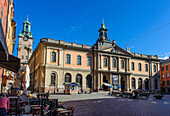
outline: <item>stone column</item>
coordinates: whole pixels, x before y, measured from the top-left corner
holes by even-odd
[[[61,64],[61,50],[59,48],[58,53],[58,66],[62,65]]]
[[[131,76],[129,74],[129,89],[133,90],[132,89],[132,85],[131,80]]]
[[[131,73],[131,59],[129,59],[129,70]]]
[[[109,68],[108,66],[109,70],[109,72],[112,68],[111,56],[109,56]]]
[[[118,57],[117,60],[117,72],[119,72],[120,68],[120,57]]]
[[[98,63],[97,61],[98,67],[96,68],[101,69],[101,61],[100,63],[101,58],[99,54],[98,55]]]
[[[128,70],[128,60],[127,57],[125,62],[126,62],[125,68],[125,72],[129,71]]]
[[[100,59],[101,65],[101,69],[103,69],[103,59],[102,55],[100,55]]]
[[[126,86],[127,92],[129,89],[129,77],[130,76],[126,75]]]

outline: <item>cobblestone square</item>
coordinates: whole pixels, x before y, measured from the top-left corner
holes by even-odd
[[[153,94],[152,96],[151,94],[149,99],[132,99],[124,98],[109,96],[108,97],[106,93],[95,93],[91,94],[87,94],[81,95],[75,94],[77,95],[63,96],[59,96],[58,94],[59,101],[61,101],[64,103],[64,107],[68,108],[66,107],[70,106],[68,105],[75,106],[74,116],[170,116],[170,109],[169,111],[170,105],[170,96],[168,95],[164,95],[163,99],[159,100],[157,100],[153,99]]]

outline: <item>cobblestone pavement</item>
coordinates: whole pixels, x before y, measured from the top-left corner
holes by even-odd
[[[164,95],[163,99],[161,100],[157,100],[153,99],[153,95],[151,95],[149,99],[135,99],[121,98],[109,96],[108,97],[106,93],[98,93],[94,94],[84,95],[78,95],[62,96],[59,97],[62,97],[64,103],[64,107],[68,108],[66,107],[70,106],[68,105],[75,106],[74,116],[170,116],[170,95]],[[70,99],[66,100],[66,98],[67,97]],[[77,101],[72,101],[72,100],[76,100]],[[82,100],[82,96],[84,100]],[[71,97],[75,97],[74,99]]]

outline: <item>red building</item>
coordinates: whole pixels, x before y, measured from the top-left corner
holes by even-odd
[[[163,60],[160,64],[160,75],[161,85],[161,89],[165,92],[170,92],[170,76],[169,78],[170,70],[170,58],[166,60]]]

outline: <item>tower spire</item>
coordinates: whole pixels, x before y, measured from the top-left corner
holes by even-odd
[[[27,15],[27,22],[28,20],[28,13]]]
[[[104,24],[104,18],[102,18],[102,24]]]

